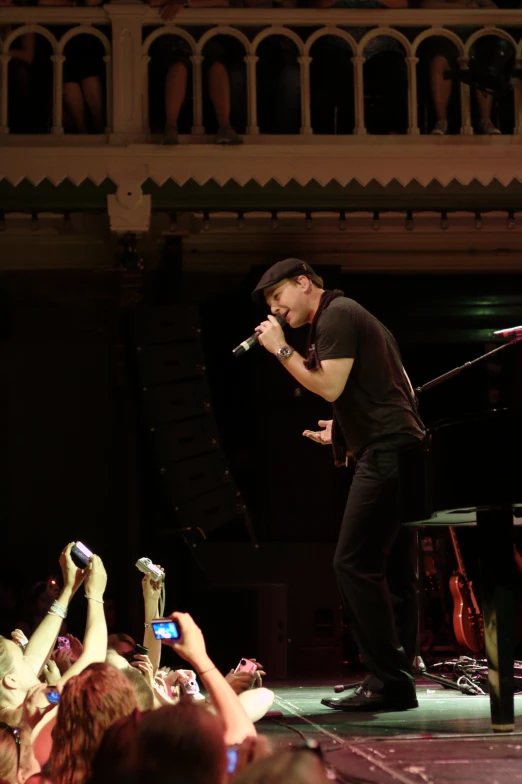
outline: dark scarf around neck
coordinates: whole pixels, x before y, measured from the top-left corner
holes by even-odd
[[[316,339],[317,324],[321,315],[334,299],[344,295],[343,291],[337,289],[333,290],[325,290],[321,297],[319,305],[310,327],[307,344],[307,355],[304,364],[307,370],[316,371],[321,368],[321,362],[318,356],[315,343]],[[335,465],[339,467],[347,465],[347,447],[335,416],[333,416],[332,429],[332,445],[334,461]]]

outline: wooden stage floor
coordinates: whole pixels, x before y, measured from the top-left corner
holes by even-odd
[[[278,710],[284,715],[276,720],[266,719],[257,724],[259,732],[268,736],[275,748],[304,743],[299,734],[318,740],[327,760],[340,774],[339,781],[361,784],[460,784],[522,784],[522,695],[515,698],[516,729],[514,733],[498,734],[490,730],[489,697],[469,696],[420,679],[418,683],[419,709],[378,714],[366,713],[351,714],[333,710],[321,705],[321,698],[335,696],[332,686],[291,683],[266,685],[274,690],[276,697],[272,710]]]

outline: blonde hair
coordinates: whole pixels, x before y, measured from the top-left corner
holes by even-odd
[[[7,644],[8,640],[4,637],[0,635],[0,706],[4,700],[6,692],[3,685],[3,678],[13,672],[15,668],[13,659],[10,652]]]

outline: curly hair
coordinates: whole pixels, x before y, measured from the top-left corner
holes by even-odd
[[[114,667],[103,662],[90,665],[78,675],[70,679],[66,684],[62,694],[53,735],[53,746],[49,762],[50,778],[54,784],[83,784],[90,776],[93,758],[101,742],[105,730],[119,719],[132,713],[138,707],[134,690],[128,680]]]

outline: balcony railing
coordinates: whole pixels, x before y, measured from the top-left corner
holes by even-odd
[[[97,8],[31,7],[0,8],[0,33],[2,40],[0,63],[0,131],[6,144],[9,132],[9,71],[11,64],[10,49],[20,36],[31,32],[47,40],[52,64],[52,120],[48,137],[70,142],[86,140],[64,133],[63,102],[63,68],[67,55],[67,45],[77,35],[88,34],[99,40],[105,65],[106,93],[106,133],[96,141],[118,144],[153,141],[149,121],[149,70],[153,56],[151,46],[162,35],[174,35],[184,40],[190,49],[192,89],[192,115],[190,132],[181,141],[205,141],[203,64],[207,44],[216,36],[227,36],[236,40],[242,48],[246,74],[246,118],[244,138],[246,142],[269,142],[273,137],[260,133],[258,75],[263,42],[273,36],[280,36],[291,42],[299,71],[300,137],[309,143],[315,141],[312,113],[313,96],[311,73],[316,44],[326,35],[345,41],[347,57],[353,67],[353,88],[346,87],[352,103],[353,131],[342,135],[345,140],[367,135],[367,106],[365,100],[365,64],[368,45],[378,37],[393,39],[397,50],[402,52],[406,69],[407,113],[406,135],[420,135],[418,75],[423,45],[429,38],[445,38],[454,46],[461,71],[468,70],[472,46],[484,36],[495,36],[508,42],[515,52],[515,68],[522,67],[522,10],[472,10],[252,9],[233,8],[183,9],[173,22],[163,23],[157,10],[141,3],[112,2]],[[460,135],[473,135],[471,88],[461,80],[459,87]],[[522,108],[520,80],[513,79],[512,127],[507,133],[522,134]]]

